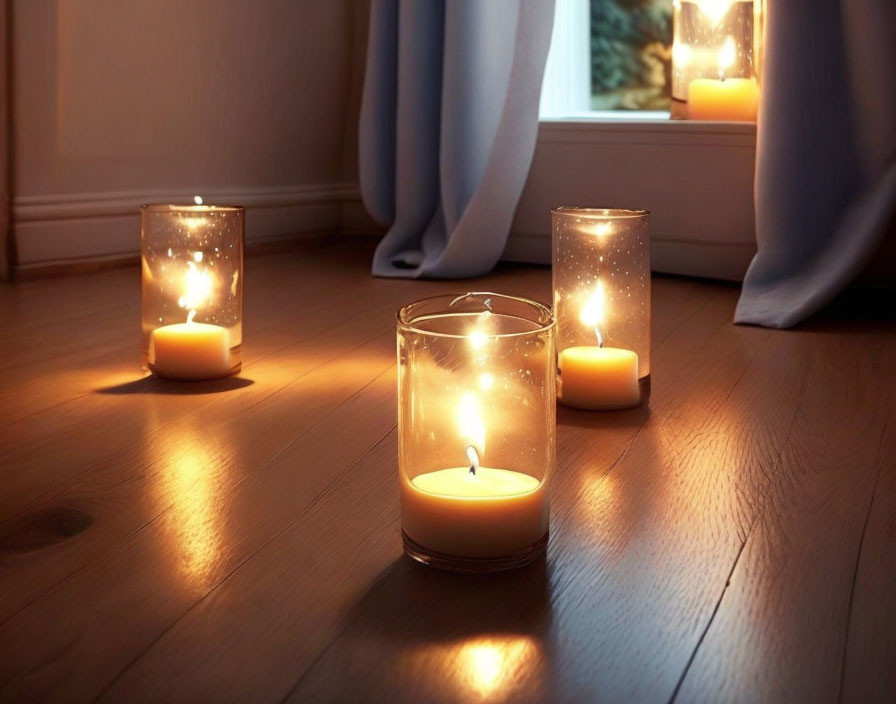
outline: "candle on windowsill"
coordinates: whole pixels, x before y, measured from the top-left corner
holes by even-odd
[[[673,5],[673,41],[671,53],[671,118],[676,119],[744,121],[755,121],[759,97],[762,68],[764,11],[764,0],[677,0]]]
[[[759,87],[755,78],[743,78],[727,77],[726,73],[735,61],[735,45],[732,37],[728,37],[719,52],[718,59],[719,79],[699,78],[690,81],[688,89],[688,117],[693,120],[742,121],[755,122],[756,118],[759,98]]]

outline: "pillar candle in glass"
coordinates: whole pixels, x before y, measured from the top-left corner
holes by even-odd
[[[399,477],[405,553],[420,562],[458,571],[492,571],[522,566],[544,554],[548,535],[550,482],[555,460],[555,394],[553,318],[549,308],[535,301],[492,293],[471,293],[430,298],[407,305],[398,312],[399,438]]]
[[[180,380],[201,380],[223,377],[239,372],[241,365],[244,209],[238,206],[186,205],[143,205],[141,211],[142,291],[142,341],[144,366],[159,376]]]
[[[672,55],[672,117],[699,120],[755,121],[758,107],[762,46],[763,0],[677,0],[674,4],[674,25]]]
[[[556,325],[558,400],[565,405],[586,410],[609,410],[635,407],[647,399],[650,388],[650,274],[648,232],[649,212],[642,210],[561,207],[552,210],[553,248],[553,308]]]

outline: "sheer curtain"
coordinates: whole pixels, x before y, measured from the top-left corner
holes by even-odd
[[[772,0],[767,3],[767,30],[762,102],[759,123],[755,193],[758,252],[747,273],[734,321],[783,328],[793,326],[829,302],[860,272],[877,251],[896,211],[896,2],[891,0]]]
[[[360,124],[360,177],[363,202],[374,219],[389,228],[374,256],[373,273],[378,276],[411,277],[466,277],[488,272],[501,257],[515,209],[527,176],[537,137],[540,88],[553,25],[554,0],[373,0]]]

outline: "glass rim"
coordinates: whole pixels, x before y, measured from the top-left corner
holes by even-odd
[[[533,309],[539,314],[537,319],[525,319],[538,326],[530,330],[500,333],[483,333],[484,337],[491,339],[499,339],[538,334],[551,330],[556,324],[552,309],[548,306],[531,298],[487,291],[472,291],[464,293],[441,294],[422,298],[402,306],[396,313],[397,324],[400,330],[427,336],[458,339],[468,338],[469,334],[451,333],[422,329],[414,324],[419,318],[409,318],[408,314],[412,308],[421,304],[444,300],[448,302],[444,309],[427,317],[429,319],[454,315],[448,308],[453,304],[471,296],[482,296],[521,303]],[[495,311],[495,315],[511,315]]]
[[[224,212],[245,212],[244,206],[235,205],[203,204],[172,204],[150,203],[141,205],[141,211],[148,212],[168,212],[175,213],[179,212],[196,213],[203,213],[219,211]]]
[[[574,206],[561,206],[550,209],[552,214],[565,215],[605,220],[635,218],[641,218],[650,215],[650,211],[645,209],[613,208],[605,208]]]

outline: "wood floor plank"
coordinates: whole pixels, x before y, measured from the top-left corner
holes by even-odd
[[[893,586],[896,582],[896,462],[896,435],[893,431],[896,416],[891,409],[887,429],[883,435],[876,461],[878,476],[856,560],[856,570],[853,584],[841,686],[841,701],[858,704],[896,701],[896,600],[893,596]]]
[[[880,449],[895,409],[892,392],[896,379],[895,347],[880,336],[866,341],[857,330],[850,335],[835,331],[802,334],[811,338],[802,355],[807,377],[797,403],[798,410],[764,504],[730,579],[712,623],[679,692],[678,701],[784,701],[837,702],[856,559],[877,476]],[[861,362],[854,353],[857,343],[865,349]]]

